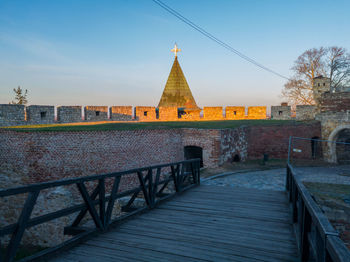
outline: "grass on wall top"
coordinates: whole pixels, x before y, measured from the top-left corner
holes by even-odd
[[[130,130],[153,129],[163,129],[186,128],[209,129],[227,129],[236,128],[242,126],[260,126],[283,125],[297,125],[306,122],[291,120],[226,120],[222,121],[190,121],[182,122],[178,121],[170,122],[133,122],[95,123],[90,123],[58,124],[36,125],[31,125],[11,127],[6,127],[2,129],[11,130],[22,132],[44,132],[51,131],[55,132],[64,131],[99,131],[122,130]]]

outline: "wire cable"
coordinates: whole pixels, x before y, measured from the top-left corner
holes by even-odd
[[[253,59],[245,55],[234,48],[228,44],[222,41],[205,30],[201,27],[197,25],[170,7],[161,1],[159,0],[151,0],[155,3],[180,20],[194,29],[200,33],[218,44],[237,55],[243,59],[262,69],[280,77],[289,80],[289,78],[284,76],[281,74],[265,66]]]

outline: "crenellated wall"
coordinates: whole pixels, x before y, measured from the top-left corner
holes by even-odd
[[[266,106],[249,106],[246,115],[246,107],[242,106],[212,107],[205,107],[202,109],[191,109],[171,107],[166,107],[136,106],[133,113],[133,106],[84,106],[84,116],[82,113],[82,106],[57,106],[57,120],[54,114],[55,111],[54,106],[33,105],[25,107],[24,105],[0,104],[0,126],[8,126],[34,124],[69,123],[85,122],[112,121],[205,121],[222,120],[267,119],[266,111]],[[284,105],[280,106],[271,106],[271,119],[278,120],[288,120],[292,119],[290,106]],[[308,105],[297,105],[296,120],[310,120],[315,119],[316,107]],[[347,102],[344,108],[344,103],[337,105],[331,103],[333,96],[340,94],[327,94],[323,97],[324,101],[323,110],[329,110],[330,108],[336,110],[347,110]],[[347,93],[346,101],[350,100]]]

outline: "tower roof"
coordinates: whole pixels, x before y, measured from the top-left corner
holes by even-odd
[[[173,64],[167,81],[161,98],[158,107],[179,107],[189,109],[197,109],[198,107],[194,99],[191,91],[182,70],[178,61],[176,53],[175,54],[175,59]],[[175,48],[176,50],[176,45]]]

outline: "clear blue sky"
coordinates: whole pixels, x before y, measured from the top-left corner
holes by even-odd
[[[67,0],[52,1],[46,0],[0,0],[0,103],[8,103],[13,97],[12,89],[18,86],[29,90],[29,104],[75,105],[157,105],[164,87],[174,58],[170,50],[176,41],[182,50],[179,54],[179,61],[196,100],[199,106],[230,105],[265,105],[278,104],[283,100],[280,96],[285,81],[246,62],[203,36],[172,16],[150,0],[113,0],[109,1]],[[243,0],[228,1],[162,0],[167,4],[220,39],[228,43],[241,52],[286,76],[292,75],[290,69],[295,59],[305,50],[314,47],[337,45],[350,49],[350,1],[319,1]]]

